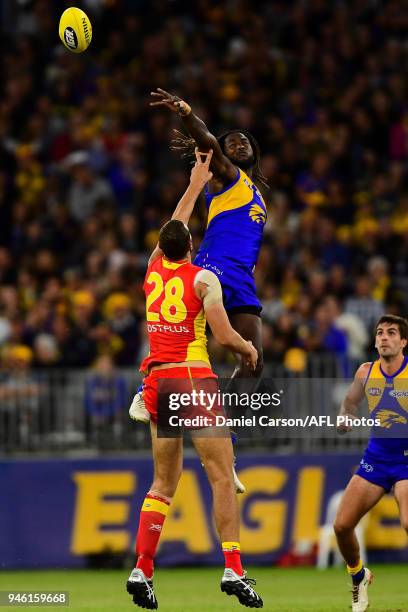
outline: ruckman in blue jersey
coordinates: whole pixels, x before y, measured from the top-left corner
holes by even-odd
[[[195,143],[202,152],[213,151],[210,169],[214,175],[206,188],[206,200],[208,211],[208,221],[205,236],[194,263],[216,273],[222,285],[225,305],[232,325],[246,340],[251,340],[258,352],[258,362],[256,370],[251,372],[241,359],[233,377],[259,377],[263,366],[262,347],[261,306],[257,297],[253,274],[261,244],[263,227],[266,220],[266,206],[256,184],[265,181],[259,166],[260,156],[259,148],[254,138],[248,132],[236,130],[229,132],[218,138],[211,134],[202,120],[193,113],[189,105],[178,97],[159,89],[152,93],[155,99],[150,105],[166,107],[179,115],[191,139],[181,136],[176,142],[182,150],[193,153]]]
[[[237,168],[234,181],[218,192],[212,193],[207,185],[205,191],[208,218],[206,232],[196,257],[194,264],[210,269],[216,273],[222,285],[224,297],[224,304],[229,315],[244,313],[259,315],[261,308],[256,292],[253,275],[262,240],[263,229],[266,219],[266,208],[262,197],[254,183],[242,169]]]
[[[372,363],[364,363],[358,369],[353,382],[343,402],[340,413],[343,417],[349,416],[351,420],[355,417],[360,402],[366,397],[370,414],[378,423],[372,430],[369,442],[359,468],[348,484],[341,502],[334,525],[337,541],[353,581],[352,598],[352,612],[364,612],[368,607],[367,589],[373,577],[369,569],[364,567],[360,557],[359,545],[354,530],[361,518],[374,507],[384,494],[392,490],[399,507],[401,524],[408,533],[408,359],[404,354],[408,341],[408,323],[404,318],[391,315],[385,315],[377,322],[375,334],[375,345],[380,358]],[[347,424],[339,428],[344,432],[351,430]]]

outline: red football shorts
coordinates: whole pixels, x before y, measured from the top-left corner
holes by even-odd
[[[208,404],[207,400],[200,401],[200,397],[208,397],[201,394],[218,394],[218,388],[217,375],[212,372],[211,368],[191,367],[173,367],[153,371],[143,380],[143,397],[146,407],[150,414],[153,422],[158,423],[158,410],[162,410],[162,414],[166,412],[171,413],[169,409],[169,397],[177,402],[177,396],[183,395],[192,397],[192,402],[187,402],[177,410],[179,414],[183,413],[183,416],[212,415],[218,407],[218,401],[212,402],[214,408],[211,412],[207,410]],[[196,394],[192,395],[193,390]]]

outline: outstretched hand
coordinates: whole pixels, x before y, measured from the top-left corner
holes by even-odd
[[[190,114],[191,108],[186,102],[177,96],[171,94],[160,88],[157,88],[156,92],[151,92],[151,96],[156,100],[150,103],[150,106],[164,106],[168,108],[173,112],[177,113],[184,116]]]
[[[200,152],[196,146],[195,153],[196,161],[192,169],[190,179],[190,184],[199,187],[200,191],[206,183],[210,181],[213,176],[213,174],[209,169],[210,164],[213,153],[213,150],[211,149],[206,153]]]

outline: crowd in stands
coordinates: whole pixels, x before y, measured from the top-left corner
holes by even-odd
[[[361,361],[372,346],[372,325],[383,312],[406,315],[408,296],[408,191],[407,14],[403,0],[300,1],[284,2],[233,0],[186,3],[179,1],[84,0],[82,4],[93,22],[93,40],[88,52],[78,55],[68,52],[58,40],[58,15],[71,3],[46,0],[12,2],[3,16],[0,97],[0,356],[5,368],[20,360],[34,367],[90,367],[102,355],[109,355],[117,366],[135,366],[145,351],[143,281],[148,256],[156,244],[159,226],[167,220],[188,183],[189,165],[170,149],[173,128],[180,126],[174,115],[149,108],[149,92],[159,86],[185,98],[216,135],[235,127],[251,131],[261,146],[268,219],[256,274],[257,287],[263,306],[265,361],[283,362],[289,369],[302,370],[307,355],[323,352]],[[205,225],[204,202],[199,202],[191,224],[196,247],[202,238]],[[214,355],[219,361],[227,357],[214,345]]]

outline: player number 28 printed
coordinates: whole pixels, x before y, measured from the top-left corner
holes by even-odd
[[[163,318],[170,323],[181,323],[187,318],[187,310],[183,301],[184,291],[184,287],[183,280],[179,277],[174,277],[165,283],[162,278],[157,272],[153,271],[150,274],[146,282],[154,287],[147,297],[146,304],[146,317],[148,322],[159,322],[160,318],[159,313],[151,311],[151,307],[155,301],[160,298],[164,290],[164,298],[160,307],[160,311]]]

